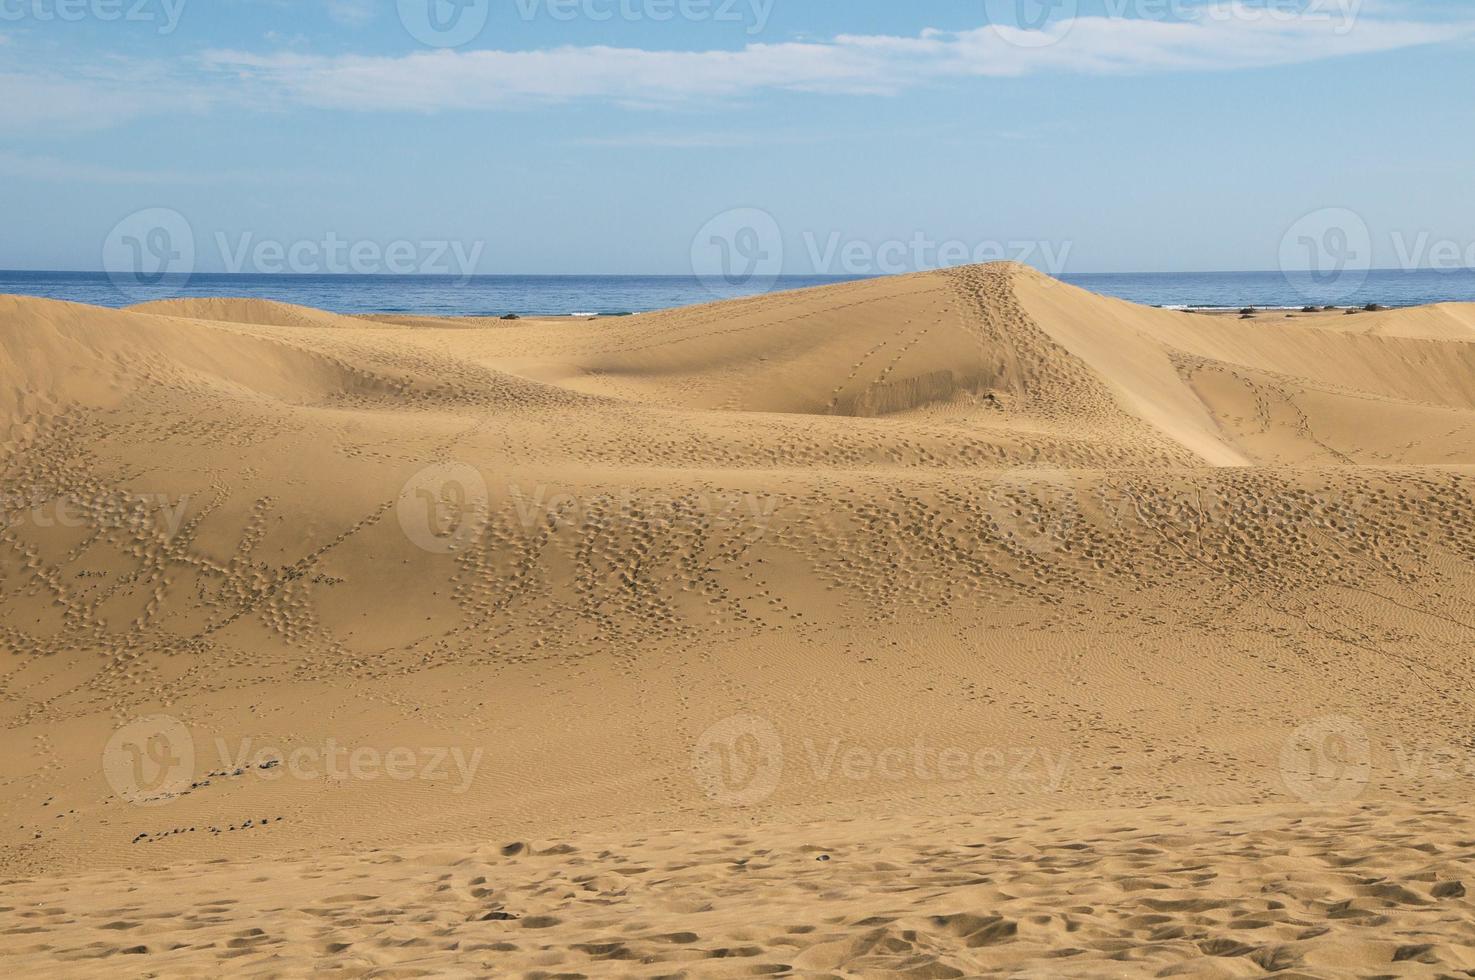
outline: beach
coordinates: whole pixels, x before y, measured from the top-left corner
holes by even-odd
[[[4,782],[0,803],[0,970],[38,975],[909,976],[1239,976],[1454,975],[1475,969],[1474,844],[1465,817],[1475,789],[1471,633],[1475,628],[1475,305],[1448,303],[1385,311],[1200,315],[1100,296],[1011,262],[857,281],[601,320],[342,314],[254,299],[171,299],[122,310],[0,295],[0,413],[6,519],[0,537]]]

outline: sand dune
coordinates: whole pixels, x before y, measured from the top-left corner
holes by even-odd
[[[0,966],[63,975],[264,973],[663,976],[1453,975],[1475,968],[1468,807],[1475,764],[1468,736],[1475,627],[1475,310],[1462,307],[1240,320],[1138,308],[1006,264],[876,280],[626,318],[576,322],[350,318],[256,301],[176,301],[119,311],[0,296],[0,419],[6,519],[0,538],[4,791],[0,796]]]

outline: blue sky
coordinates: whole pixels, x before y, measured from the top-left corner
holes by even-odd
[[[776,234],[786,273],[885,271],[1003,253],[1061,272],[1274,269],[1302,216],[1333,208],[1365,223],[1374,265],[1420,264],[1421,242],[1475,244],[1475,104],[1475,13],[1468,4],[1358,0],[1267,0],[1239,5],[1178,0],[1059,0],[1037,21],[1037,0],[844,0],[458,0],[296,0],[0,0],[0,269],[100,269],[109,239],[138,211],[163,209],[187,221],[200,271],[276,271],[272,256],[297,250],[290,271],[324,271],[325,241],[365,244],[371,267],[396,243],[409,243],[423,272],[437,243],[455,243],[481,273],[687,273],[727,211],[767,214],[760,245]]]

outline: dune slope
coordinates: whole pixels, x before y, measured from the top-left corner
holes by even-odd
[[[1469,842],[1460,821],[1475,775],[1467,736],[1475,613],[1475,314],[1461,306],[1344,316],[1225,319],[1134,307],[1004,264],[885,279],[604,321],[373,321],[250,301],[180,301],[119,312],[0,296],[0,421],[5,519],[0,531],[0,738],[12,763],[0,777],[0,965],[70,975],[419,971],[525,975],[856,976],[1091,975],[1339,975],[1475,969]]]

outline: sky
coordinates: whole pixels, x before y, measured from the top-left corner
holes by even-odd
[[[1404,0],[928,0],[15,0],[0,0],[0,269],[98,270],[116,263],[187,262],[194,271],[545,274],[685,274],[737,267],[795,274],[872,274],[1015,257],[1055,273],[1317,268],[1346,256],[1379,267],[1475,265],[1475,11],[1469,3]]]

